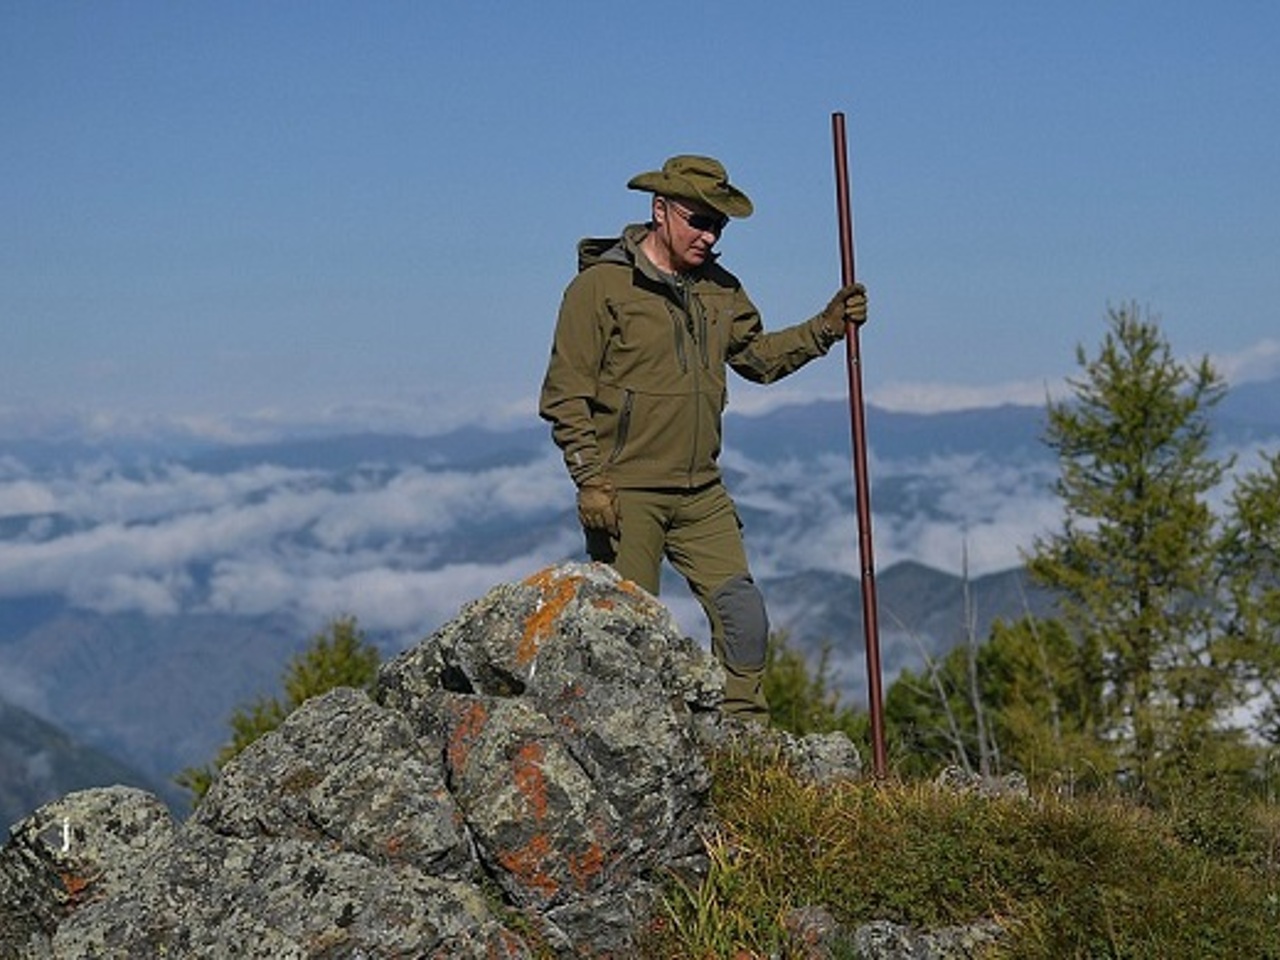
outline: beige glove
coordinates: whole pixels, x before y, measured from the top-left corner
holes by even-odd
[[[619,534],[619,524],[620,512],[616,491],[607,477],[597,476],[583,482],[578,491],[577,502],[579,519],[584,528],[590,530],[603,530],[616,538]]]
[[[849,323],[860,325],[867,321],[867,299],[865,287],[860,282],[843,286],[832,298],[820,315],[825,333],[829,341],[833,342],[844,337]]]

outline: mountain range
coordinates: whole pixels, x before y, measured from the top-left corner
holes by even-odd
[[[428,635],[489,588],[582,553],[570,485],[543,425],[534,419],[506,429],[470,427],[432,436],[364,432],[288,435],[256,444],[75,435],[0,437],[0,822],[15,820],[39,803],[91,783],[130,782],[158,793],[178,811],[186,801],[171,779],[183,767],[208,762],[227,735],[234,708],[278,691],[286,662],[335,616],[351,615],[388,657]],[[984,638],[995,620],[1050,612],[1053,599],[1027,582],[1021,562],[1037,537],[1056,528],[1060,509],[1052,490],[1057,464],[1043,441],[1043,408],[1008,406],[937,414],[903,414],[868,408],[867,425],[879,642],[885,682],[970,637]],[[834,680],[850,703],[865,702],[866,677],[859,554],[847,404],[817,400],[726,419],[725,475],[738,504],[754,572],[768,600],[772,626],[810,656],[827,647]],[[1280,441],[1280,380],[1235,386],[1215,412],[1215,452],[1237,456],[1237,470],[1246,469]],[[691,636],[704,636],[701,614],[683,584],[667,576],[661,596]]]

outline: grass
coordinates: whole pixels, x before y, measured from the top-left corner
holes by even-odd
[[[698,960],[801,956],[786,929],[794,910],[821,905],[848,931],[873,920],[890,920],[919,930],[996,920],[1005,933],[987,955],[994,958],[1280,958],[1280,817],[1273,806],[1192,804],[1160,814],[1116,798],[1000,797],[945,791],[927,783],[861,781],[823,787],[798,781],[775,756],[737,752],[716,756],[713,800],[720,830],[706,841],[712,869],[699,885],[673,881],[666,899],[667,916],[645,941],[649,956]],[[831,949],[833,957],[855,956],[848,941]],[[1224,822],[1212,823],[1215,808]]]

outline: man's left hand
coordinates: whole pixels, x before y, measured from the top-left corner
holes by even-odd
[[[862,325],[868,318],[866,289],[863,284],[856,282],[841,288],[833,297],[821,315],[828,336],[833,340],[841,339],[845,336],[848,324]]]

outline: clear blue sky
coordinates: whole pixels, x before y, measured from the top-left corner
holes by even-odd
[[[830,125],[833,110],[847,114],[860,277],[870,286],[873,319],[862,340],[869,398],[903,406],[1027,397],[1074,370],[1075,346],[1097,344],[1108,307],[1133,301],[1159,315],[1176,353],[1217,357],[1233,377],[1280,375],[1280,5],[1269,2],[873,3],[436,3],[60,2],[9,0],[0,7],[0,415],[34,417],[42,411],[144,416],[321,418],[338,407],[398,408],[409,423],[503,408],[532,413],[558,303],[581,235],[608,235],[648,212],[644,196],[625,190],[627,178],[680,151],[716,154],[756,203],[757,215],[726,230],[720,249],[774,327],[808,317],[824,303],[839,281]],[[774,388],[779,396],[839,395],[846,381],[842,362],[834,356]],[[759,394],[735,386],[733,399],[747,407]]]

